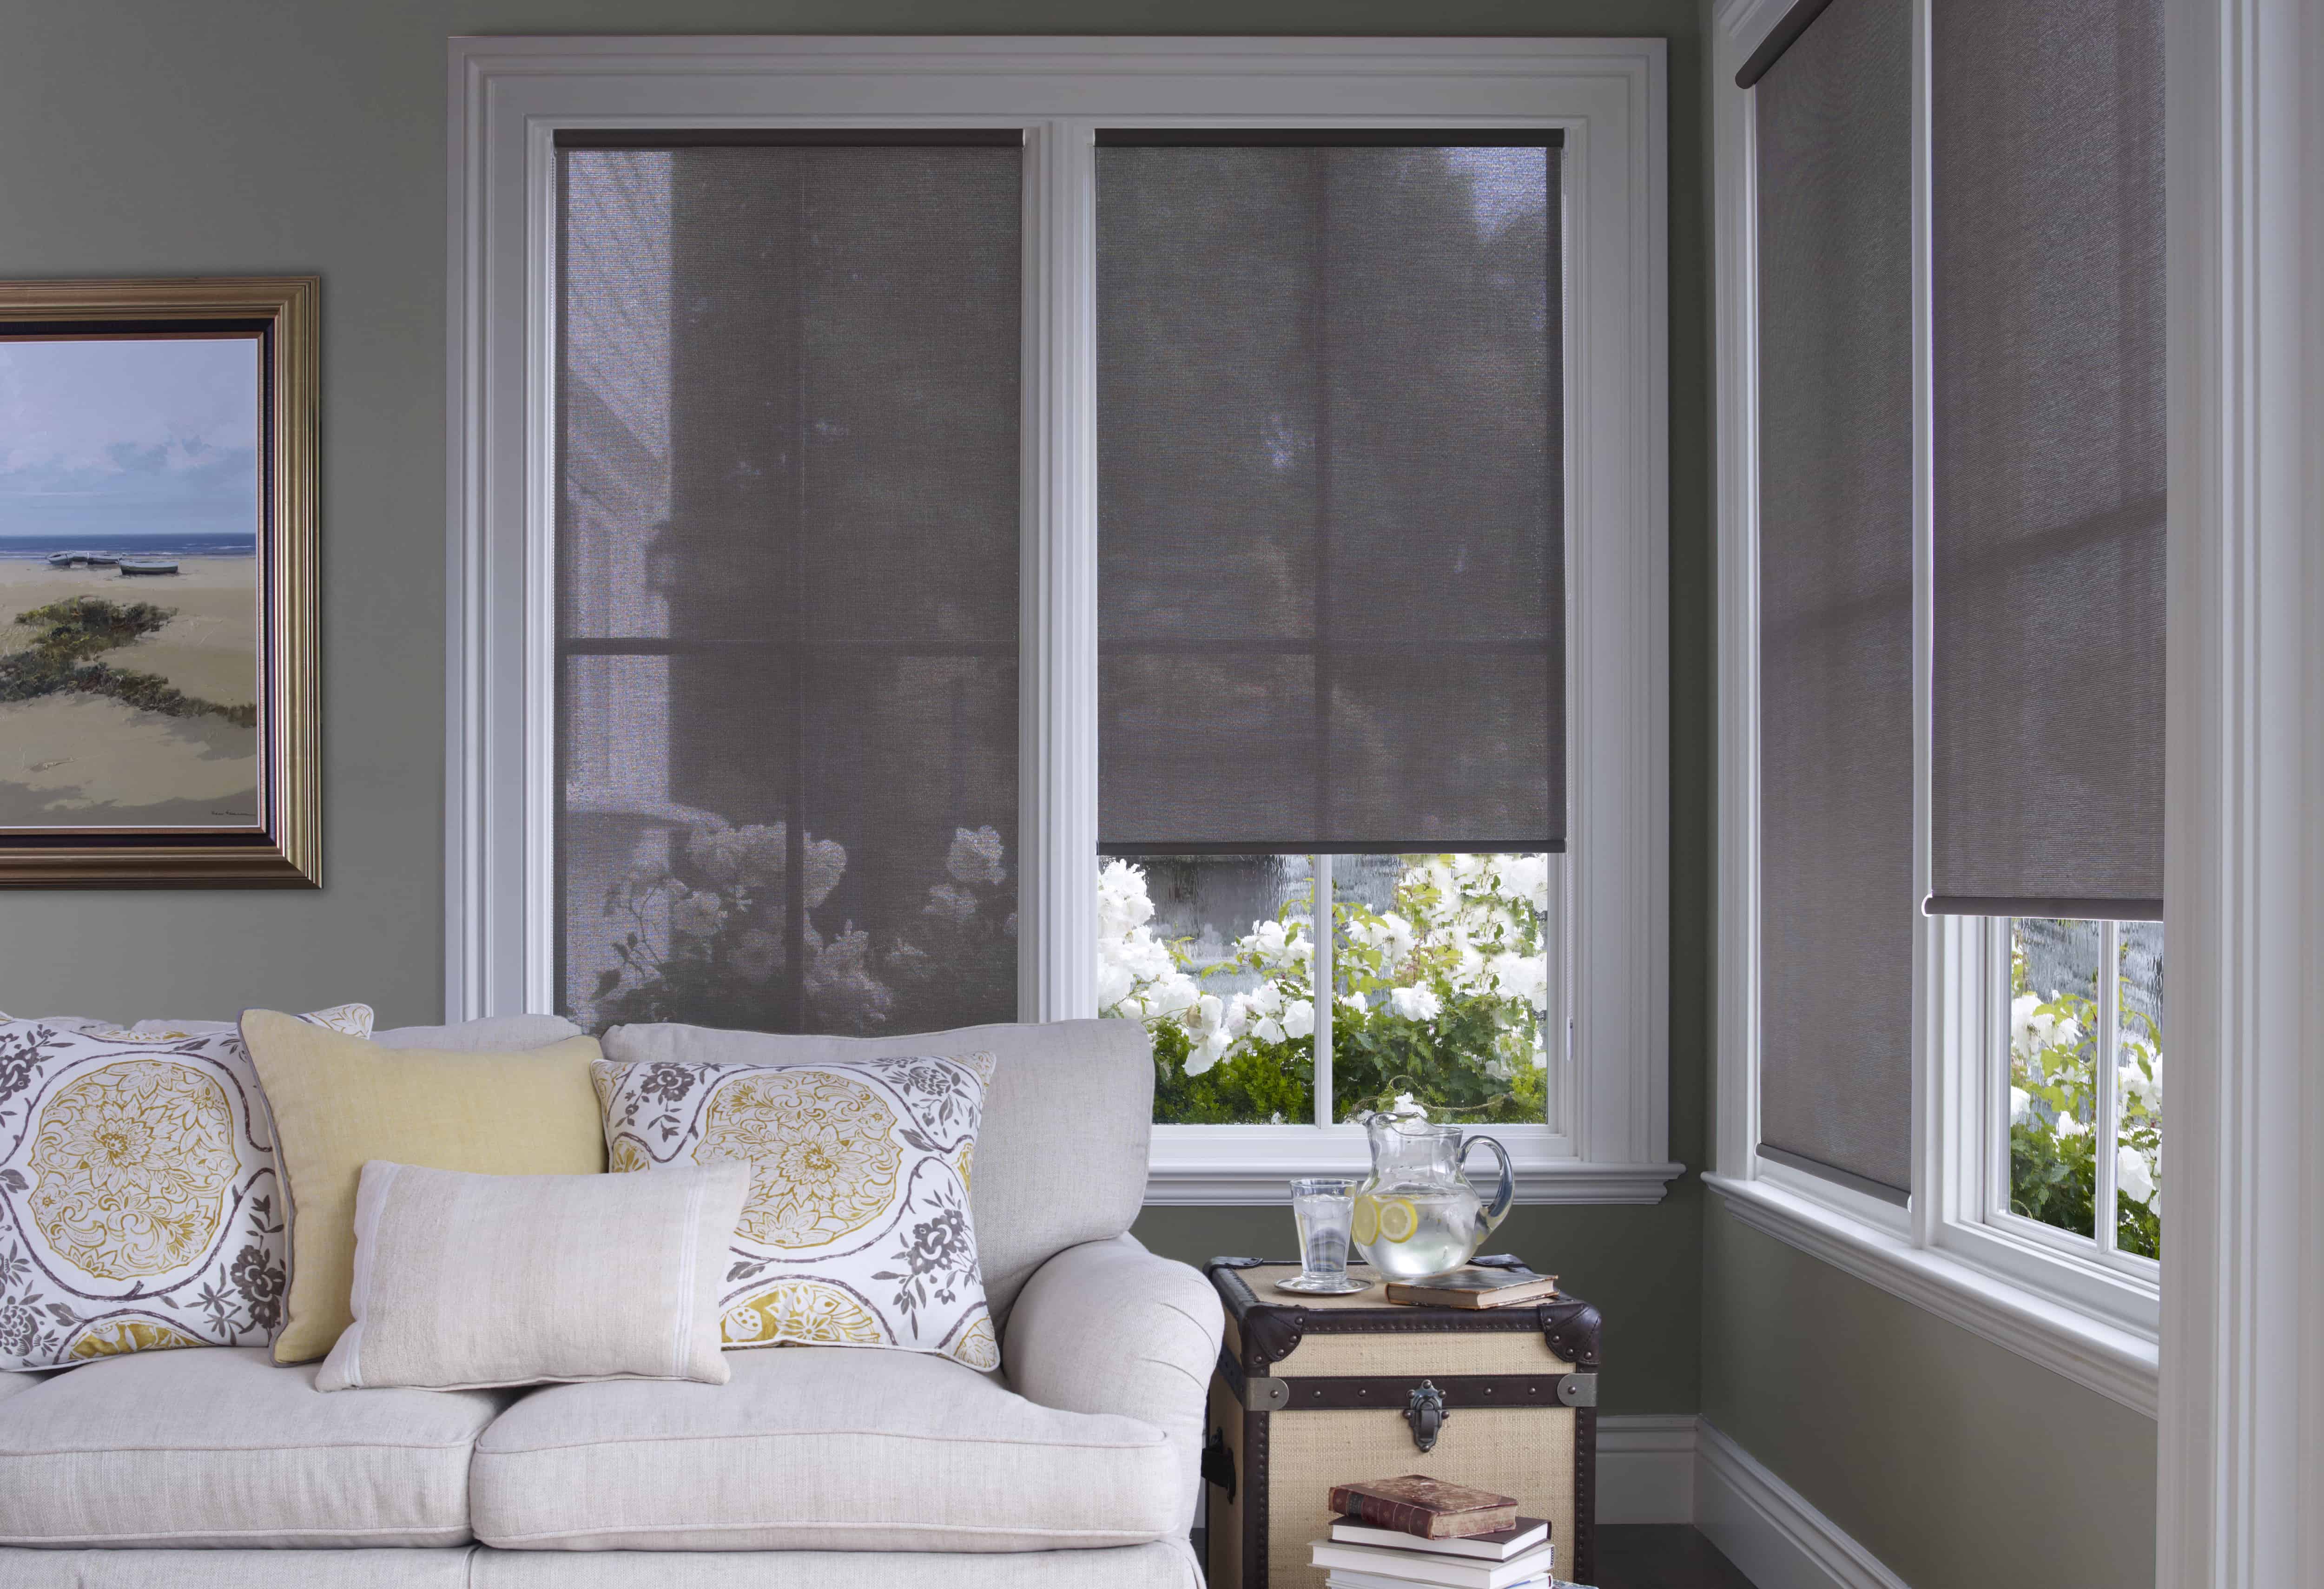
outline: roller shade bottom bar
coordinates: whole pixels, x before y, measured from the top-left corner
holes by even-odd
[[[1302,855],[1371,855],[1428,854],[1565,854],[1566,841],[1560,839],[1487,840],[1452,839],[1339,841],[1325,842],[1295,839],[1204,843],[1172,841],[1099,841],[1098,854],[1111,857]]]
[[[1810,1157],[1762,1142],[1757,1150],[1760,1156],[1784,1166],[1840,1185],[1864,1195],[1902,1207],[1910,1207],[1909,1191],[1831,1165]]]
[[[2042,899],[2002,897],[1932,895],[1922,901],[1923,913],[1931,917],[1947,915],[2075,920],[2163,921],[2164,902],[2160,899],[2117,900],[2099,899]]]

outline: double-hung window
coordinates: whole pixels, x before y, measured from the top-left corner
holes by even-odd
[[[593,1028],[649,1021],[895,1037],[987,1021],[1102,1016],[1145,1022],[1156,1039],[1155,1198],[1233,1201],[1283,1195],[1284,1175],[1358,1166],[1357,1110],[1409,1090],[1493,1124],[1532,1198],[1653,1200],[1667,1179],[1665,1047],[1663,55],[1654,42],[824,41],[459,41],[460,312],[450,1003],[461,1014],[554,1008]]]
[[[1789,7],[1730,8],[1721,43],[1735,86],[1718,89],[1722,348],[1722,871],[1720,1187],[1738,1215],[2129,1403],[2153,1409],[2163,1196],[2163,964],[2162,861],[2164,450],[2162,5],[2153,0],[1809,0]]]

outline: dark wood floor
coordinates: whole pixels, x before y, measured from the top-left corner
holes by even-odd
[[[1699,1531],[1688,1525],[1600,1525],[1597,1530],[1597,1589],[1755,1589],[1751,1583]]]

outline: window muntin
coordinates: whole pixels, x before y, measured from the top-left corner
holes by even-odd
[[[2007,1228],[2039,1225],[2079,1238],[2103,1259],[2126,1261],[2135,1271],[2161,1256],[2160,1151],[2163,1116],[2163,931],[2161,923],[2014,919],[2008,920],[2006,1112],[1996,1145],[1997,1221]]]
[[[755,146],[561,148],[556,846],[560,1007],[588,1024],[667,1020],[776,1031],[906,1031],[1013,1018],[1016,1006],[1021,152],[1013,138],[935,146],[764,141]]]

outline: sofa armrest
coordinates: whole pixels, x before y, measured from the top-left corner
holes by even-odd
[[[1154,1255],[1126,1234],[1065,1249],[1047,1261],[1028,1281],[1010,1314],[1004,1349],[1005,1370],[1014,1389],[1034,1402],[1063,1410],[1132,1417],[1163,1430],[1181,1468],[1180,1532],[1191,1528],[1198,1489],[1209,1383],[1219,1353],[1223,1324],[1222,1306],[1208,1279],[1190,1266]]]

